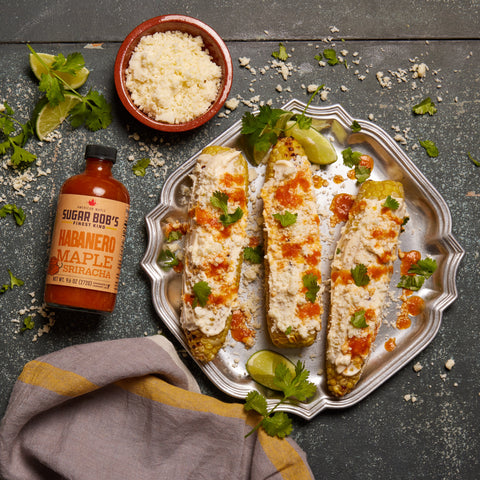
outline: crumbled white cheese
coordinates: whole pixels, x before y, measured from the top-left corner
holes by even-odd
[[[445,364],[445,368],[449,370],[451,370],[455,364],[454,360],[453,359],[449,359]]]
[[[235,98],[232,98],[226,101],[228,102],[225,103],[225,107],[232,111],[236,109],[238,106],[240,102],[239,100]]]
[[[423,367],[422,366],[419,362],[418,362],[414,364],[413,369],[416,373],[417,372],[421,371]]]
[[[155,34],[143,36],[132,54],[126,73],[126,85],[133,101],[142,111],[156,120],[172,124],[182,123],[193,119],[206,112],[218,94],[221,77],[221,68],[214,62],[206,49],[200,36],[195,37],[179,31],[156,32]]]

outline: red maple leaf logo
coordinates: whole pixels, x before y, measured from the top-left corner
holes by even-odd
[[[97,204],[96,203],[95,199],[92,199],[88,201],[89,205],[93,206]]]

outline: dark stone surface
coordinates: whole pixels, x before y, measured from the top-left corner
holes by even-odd
[[[92,74],[82,91],[92,88],[101,91],[113,105],[113,123],[107,129],[93,133],[81,128],[75,131],[63,123],[59,140],[42,144],[32,137],[26,147],[38,156],[40,164],[29,169],[33,179],[18,192],[11,185],[17,173],[5,165],[0,172],[0,204],[15,203],[27,212],[27,222],[19,228],[10,217],[0,219],[0,285],[8,281],[8,268],[26,284],[0,295],[0,369],[3,381],[0,396],[0,415],[4,413],[12,387],[25,362],[72,344],[153,334],[160,329],[178,346],[155,313],[150,298],[150,283],[139,265],[147,244],[144,216],[156,206],[163,182],[175,169],[251,109],[243,103],[225,118],[216,118],[195,132],[172,136],[145,129],[130,118],[117,99],[113,83],[113,63],[122,38],[140,22],[162,13],[186,13],[206,21],[227,39],[234,63],[234,84],[230,96],[248,100],[255,95],[278,106],[293,98],[307,101],[306,85],[323,83],[331,90],[325,103],[316,98],[315,105],[339,103],[355,118],[365,119],[372,115],[374,122],[395,136],[397,126],[407,143],[401,146],[444,198],[452,213],[452,233],[466,251],[457,275],[458,300],[444,312],[442,325],[433,342],[403,369],[356,406],[347,409],[324,411],[309,422],[295,417],[293,437],[306,452],[316,477],[363,479],[391,478],[478,479],[480,439],[478,370],[480,274],[479,246],[480,170],[467,158],[467,151],[480,160],[478,133],[480,126],[479,26],[478,3],[458,1],[384,2],[376,9],[376,2],[304,3],[293,9],[288,1],[258,2],[176,2],[146,2],[132,10],[132,2],[118,2],[112,7],[92,2],[19,2],[0,8],[10,12],[0,31],[0,101],[7,100],[22,121],[28,118],[40,94],[28,64],[28,48],[22,43],[32,41],[35,50],[50,53],[81,51]],[[117,307],[112,315],[103,317],[57,312],[54,328],[34,341],[34,335],[45,320],[35,314],[36,329],[19,334],[17,321],[27,317],[29,307],[41,305],[49,242],[58,190],[65,179],[82,170],[85,144],[94,142],[116,146],[120,152],[114,174],[129,188],[132,203]],[[259,70],[270,62],[279,40],[286,40],[295,72],[285,81],[273,68],[263,75]],[[344,65],[319,67],[313,56],[328,45],[321,40],[331,34],[348,40],[335,42],[336,51],[347,50],[347,69]],[[145,178],[133,176],[131,159],[162,154],[163,167],[149,168]],[[184,358],[206,393],[226,401],[235,401],[217,390],[188,357]],[[413,116],[410,108],[428,95],[435,101],[439,111],[433,116]],[[441,155],[430,159],[417,142],[424,139],[434,140]],[[392,71],[407,81],[392,79],[391,89],[381,87],[375,75]],[[423,62],[430,68],[422,81],[412,79],[411,66]],[[248,57],[257,74],[239,66],[238,57]],[[104,42],[100,49],[85,48],[87,42]],[[456,361],[450,372],[444,366],[449,357]],[[412,367],[418,361],[424,368],[417,374]],[[416,402],[404,400],[406,394],[414,395]],[[335,26],[340,30],[332,34],[328,27]],[[0,158],[3,165],[9,156]]]

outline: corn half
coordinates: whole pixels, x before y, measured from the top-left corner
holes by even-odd
[[[332,265],[331,282],[331,301],[327,332],[326,362],[327,384],[330,392],[334,395],[340,397],[352,391],[361,377],[374,343],[381,321],[382,310],[384,306],[397,253],[399,236],[406,213],[403,186],[398,182],[387,180],[383,181],[368,181],[363,183],[349,213],[349,217],[341,233]]]
[[[227,147],[211,146],[204,149],[198,159],[192,173],[193,185],[189,208],[190,225],[185,242],[185,263],[182,282],[182,309],[180,321],[186,337],[187,343],[194,357],[201,362],[212,361],[223,345],[229,331],[233,308],[237,299],[243,253],[246,242],[248,169],[247,162],[240,152]]]
[[[262,189],[265,247],[266,297],[268,330],[272,341],[278,347],[304,347],[312,344],[321,328],[322,303],[321,276],[320,264],[321,260],[320,223],[315,200],[310,164],[301,145],[291,137],[280,138],[273,148],[268,160],[265,183]]]

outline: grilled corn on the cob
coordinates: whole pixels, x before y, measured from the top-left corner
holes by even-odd
[[[265,242],[266,248],[265,262],[266,280],[267,325],[272,342],[277,346],[304,347],[312,344],[321,328],[321,274],[320,270],[321,250],[319,220],[313,189],[312,176],[309,162],[300,144],[291,137],[280,138],[274,147],[268,160],[265,182],[262,192]],[[289,226],[282,226],[283,219]]]
[[[336,396],[342,396],[350,392],[358,382],[365,366],[381,322],[381,313],[386,297],[393,269],[394,261],[397,255],[398,239],[406,212],[403,188],[400,182],[386,181],[366,181],[361,187],[349,213],[349,217],[342,231],[332,265],[331,284],[331,304],[328,324],[326,358],[327,382],[330,392]]]
[[[193,182],[191,199],[189,206],[190,228],[186,238],[185,259],[182,287],[183,303],[181,317],[181,323],[188,344],[194,357],[203,362],[211,361],[223,345],[229,330],[233,306],[237,298],[243,252],[246,240],[248,168],[246,161],[240,152],[226,147],[211,146],[204,149],[199,157],[192,173]]]

